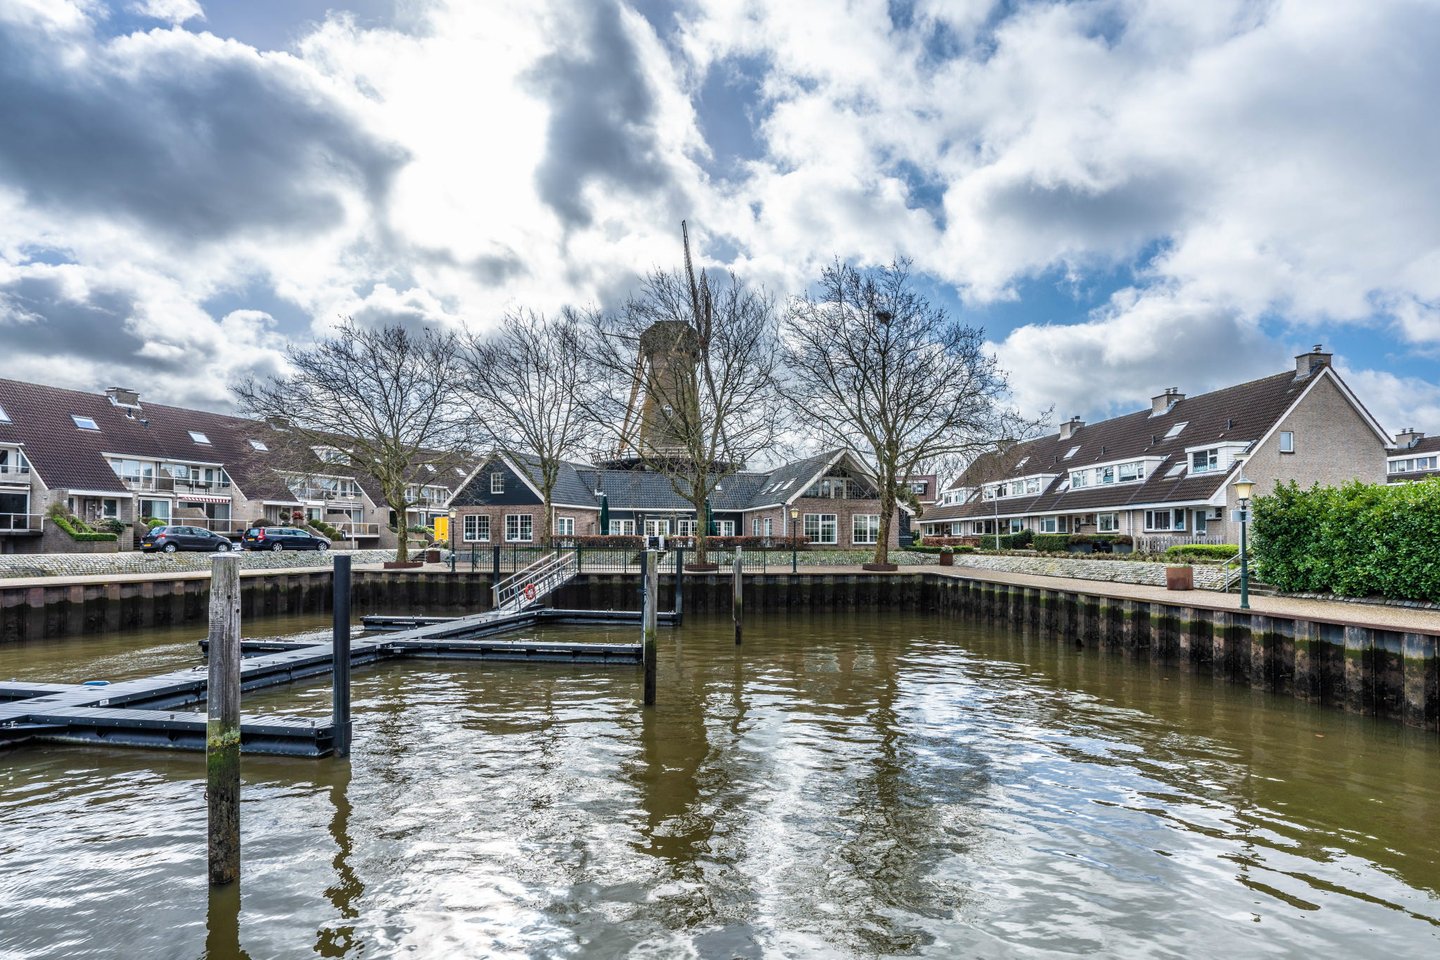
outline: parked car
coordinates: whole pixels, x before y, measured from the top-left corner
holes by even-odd
[[[140,549],[147,553],[161,551],[169,553],[180,551],[197,551],[224,552],[232,549],[232,543],[228,538],[204,528],[175,525],[165,525],[152,528],[144,534],[140,541]]]
[[[289,527],[251,527],[244,532],[242,539],[243,548],[249,550],[316,550],[323,551],[328,549],[331,545],[329,540],[301,529]]]

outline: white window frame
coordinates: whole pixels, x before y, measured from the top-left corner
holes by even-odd
[[[874,545],[878,543],[880,520],[880,514],[852,514],[852,545]]]
[[[463,517],[462,536],[462,542],[471,543],[490,542],[491,531],[490,516],[483,514],[471,514]]]
[[[533,542],[533,514],[510,514],[505,516],[505,543],[520,543]],[[512,534],[512,525],[515,529]]]
[[[677,536],[695,536],[697,525],[697,521],[693,519],[677,519],[675,526],[675,532]]]
[[[773,535],[773,518],[766,517],[763,522],[763,536],[770,539]]]
[[[647,518],[644,522],[645,537],[664,536],[669,536],[670,532],[670,520],[667,518]]]
[[[1040,533],[1053,534],[1059,532],[1059,522],[1058,517],[1052,516],[1049,516],[1040,518]]]
[[[499,471],[495,471],[490,474],[490,494],[502,494],[505,492],[504,473]]]
[[[734,537],[736,534],[734,520],[715,520],[714,524],[717,532],[713,535],[719,537]]]
[[[72,421],[78,429],[95,431],[99,431],[99,426],[97,422],[93,417],[71,414]]]
[[[575,532],[575,518],[572,516],[557,516],[555,522],[556,528],[555,535],[560,536],[574,536]]]
[[[1144,515],[1144,528],[1146,532],[1165,533],[1182,533],[1186,531],[1186,510],[1182,508],[1172,508],[1164,510],[1145,510]],[[1170,526],[1158,527],[1152,525],[1153,521],[1161,513],[1166,513],[1170,515]],[[1174,525],[1177,518],[1179,522],[1178,526]]]
[[[1118,532],[1118,515],[1115,513],[1102,513],[1096,515],[1096,522],[1097,532],[1104,533],[1111,533]]]
[[[608,535],[613,536],[633,536],[635,532],[635,521],[632,519],[621,519],[611,518],[609,521],[609,528]]]
[[[1216,472],[1220,469],[1220,453],[1219,448],[1209,448],[1204,450],[1195,450],[1190,455],[1189,462],[1190,472],[1194,474],[1200,474]],[[1198,465],[1196,459],[1200,457],[1204,457],[1206,461],[1204,465]]]
[[[0,406],[0,423],[8,423],[12,422],[11,419],[2,406]]]
[[[1283,454],[1292,454],[1295,452],[1294,431],[1281,431],[1279,434],[1279,452]]]
[[[811,543],[838,545],[838,514],[805,513],[802,517],[802,533]],[[826,539],[827,529],[829,535]]]

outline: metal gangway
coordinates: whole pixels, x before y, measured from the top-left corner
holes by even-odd
[[[493,613],[501,616],[523,610],[542,599],[574,578],[578,572],[578,558],[574,551],[560,551],[548,555],[494,585],[492,589]]]

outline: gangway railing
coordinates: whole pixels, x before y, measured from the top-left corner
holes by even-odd
[[[577,554],[570,551],[561,551],[547,555],[509,577],[496,583],[492,590],[493,608],[496,612],[503,613],[515,612],[524,609],[570,581],[578,574]]]

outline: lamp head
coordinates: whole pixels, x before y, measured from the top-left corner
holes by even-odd
[[[793,521],[799,518],[799,512],[798,508],[792,507],[789,512],[790,518]]]
[[[1241,473],[1231,485],[1236,497],[1240,501],[1248,501],[1251,497],[1255,483],[1244,476],[1243,469]]]

